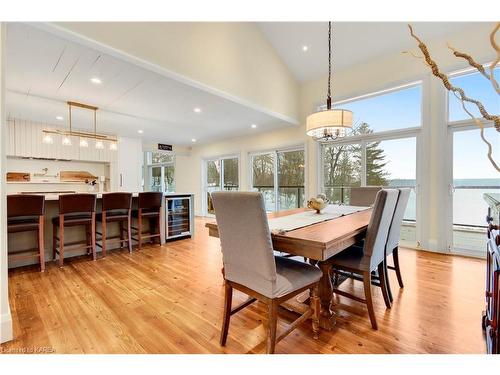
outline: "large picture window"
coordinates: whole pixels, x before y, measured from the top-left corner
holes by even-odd
[[[305,161],[304,148],[296,149],[280,150],[269,152],[265,152],[251,155],[252,190],[262,192],[265,200],[266,210],[271,211],[276,211],[302,207],[304,206],[305,194],[305,174],[304,169]]]
[[[175,192],[175,183],[174,179],[175,165],[175,155],[171,152],[159,152],[146,152],[146,167],[148,171],[148,183],[147,187],[149,191],[171,192]]]
[[[484,193],[500,193],[500,177],[498,173],[488,161],[486,156],[487,147],[480,137],[480,131],[477,126],[464,110],[461,103],[453,94],[448,93],[448,127],[453,148],[452,165],[452,180],[450,184],[451,201],[449,206],[452,211],[450,216],[452,220],[449,227],[452,239],[449,249],[454,252],[483,256],[484,252],[484,229],[486,225],[485,217],[488,207],[483,198]],[[480,101],[489,113],[496,114],[500,113],[500,99],[488,80],[476,71],[457,74],[451,74],[451,83],[465,91],[466,95]],[[493,127],[492,123],[484,122],[484,134],[486,138],[493,146],[493,156],[498,160],[500,140],[500,135]],[[466,103],[466,108],[475,116],[482,119],[476,106]],[[495,73],[497,81],[500,77],[500,68],[496,68]]]
[[[340,140],[322,144],[320,148],[320,175],[322,191],[332,203],[350,204],[350,192],[353,187],[368,186],[393,187],[411,187],[412,191],[404,217],[404,226],[402,230],[401,239],[408,244],[416,244],[417,196],[417,139],[420,132],[421,120],[421,84],[414,84],[406,87],[363,96],[338,104],[343,108],[352,110],[354,114],[354,122],[351,134]]]

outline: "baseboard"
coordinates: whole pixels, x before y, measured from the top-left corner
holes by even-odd
[[[0,317],[0,343],[4,343],[5,342],[10,341],[13,339],[12,318],[10,312],[8,313],[2,314]]]

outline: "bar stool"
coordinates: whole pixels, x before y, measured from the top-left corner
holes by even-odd
[[[103,194],[102,199],[102,213],[98,213],[96,216],[96,220],[101,223],[102,233],[96,231],[96,234],[100,235],[101,244],[97,243],[97,246],[101,247],[103,257],[106,257],[106,247],[107,243],[120,243],[120,247],[123,247],[123,243],[127,241],[129,252],[132,252],[131,230],[131,221],[132,193],[127,193],[118,192],[116,193],[111,193]],[[119,223],[119,236],[111,237],[107,237],[107,223],[111,223],[115,222]],[[127,232],[127,239],[124,238],[124,232]],[[127,229],[124,229],[124,223],[126,223]]]
[[[161,212],[163,193],[159,192],[143,192],[138,194],[138,210],[134,210],[133,213],[134,218],[137,218],[138,226],[133,228],[136,232],[138,238],[132,238],[138,242],[138,250],[141,250],[143,239],[151,238],[152,240],[157,237],[160,245],[161,245],[160,230]],[[150,223],[150,232],[143,233],[143,219],[148,219]],[[156,224],[157,232],[153,232],[154,223]]]
[[[45,197],[42,195],[29,195],[20,194],[16,195],[7,195],[7,227],[8,233],[13,233],[33,231],[38,231],[38,248],[26,250],[17,251],[8,255],[8,260],[15,260],[30,259],[34,257],[39,258],[41,272],[45,271],[44,240],[44,229]]]
[[[59,267],[63,266],[65,246],[74,246],[71,250],[86,248],[88,253],[92,252],[94,262],[96,259],[95,234],[95,220],[96,198],[96,194],[69,194],[59,196],[59,216],[52,219],[53,229],[53,259],[56,260],[56,253],[59,254]],[[76,226],[85,226],[86,234],[86,240],[68,243],[64,243],[65,227],[73,227]],[[57,237],[57,229],[59,226],[59,237]],[[59,251],[57,248],[57,242],[59,242]],[[85,245],[83,246],[75,246],[76,245]]]

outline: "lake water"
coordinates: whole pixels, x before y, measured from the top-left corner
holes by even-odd
[[[453,199],[453,223],[461,225],[486,226],[485,218],[488,206],[483,198],[483,193],[500,193],[500,178],[498,179],[454,179],[454,185],[455,189]],[[405,215],[405,219],[410,220],[415,220],[416,216],[416,196],[413,190],[410,197]],[[389,186],[396,186],[401,187],[405,186],[412,187],[415,185],[415,180],[394,180],[389,183]],[[490,187],[497,187],[496,189]]]

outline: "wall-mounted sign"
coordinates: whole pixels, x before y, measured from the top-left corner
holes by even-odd
[[[172,151],[173,150],[172,145],[167,144],[163,144],[159,143],[158,146],[158,150],[168,151]]]

